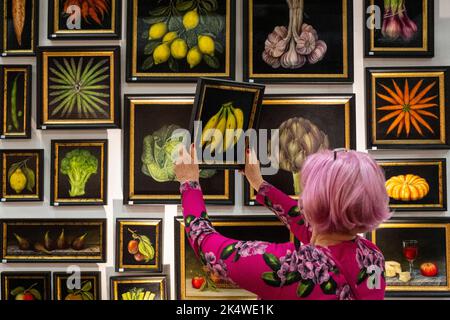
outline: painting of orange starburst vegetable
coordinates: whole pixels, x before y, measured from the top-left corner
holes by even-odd
[[[384,84],[378,84],[385,90],[377,93],[377,96],[385,102],[385,106],[377,107],[377,111],[384,114],[378,121],[378,123],[390,122],[386,135],[394,134],[398,137],[404,133],[408,138],[414,129],[420,136],[424,136],[424,131],[429,130],[433,135],[435,132],[430,123],[439,119],[437,114],[438,108],[438,96],[430,94],[431,90],[436,86],[437,81],[434,81],[430,84],[424,86],[424,80],[420,80],[413,85],[413,80],[406,79],[404,83],[404,88],[402,89],[396,80],[392,80],[392,87]]]

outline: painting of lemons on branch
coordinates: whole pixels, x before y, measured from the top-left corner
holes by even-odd
[[[230,0],[223,1],[215,0],[184,0],[142,1],[134,0],[129,8],[128,37],[128,64],[127,68],[128,80],[132,82],[138,81],[165,80],[195,81],[197,76],[204,75],[226,78],[234,77],[231,39],[234,39],[234,10],[234,1]]]
[[[385,148],[406,148],[417,147],[421,149],[426,148],[437,148],[446,149],[450,148],[448,140],[449,132],[447,124],[449,120],[447,109],[447,104],[449,100],[449,93],[444,89],[448,84],[448,67],[423,67],[421,68],[368,68],[366,74],[367,89],[368,147]]]

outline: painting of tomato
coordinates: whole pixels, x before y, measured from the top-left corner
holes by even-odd
[[[434,277],[438,275],[438,268],[436,264],[431,262],[428,262],[421,264],[420,269],[421,274],[426,277]]]

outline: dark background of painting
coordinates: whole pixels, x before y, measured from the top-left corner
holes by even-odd
[[[416,0],[412,1],[406,1],[406,8],[409,18],[415,22],[418,28],[418,32],[417,32],[412,40],[408,41],[403,40],[401,37],[396,40],[389,40],[384,38],[382,34],[382,30],[380,28],[379,30],[375,29],[375,47],[384,47],[388,48],[393,47],[422,47],[423,45],[422,37],[423,33],[423,2],[427,2],[429,0]],[[381,8],[382,15],[384,15],[384,0],[375,0],[375,4]]]
[[[318,33],[319,39],[326,42],[328,50],[323,60],[315,64],[306,63],[302,68],[290,70],[282,68],[274,69],[262,60],[262,54],[265,48],[265,42],[269,34],[272,33],[276,26],[289,26],[289,8],[286,1],[261,0],[254,0],[253,35],[253,46],[254,50],[253,55],[253,70],[255,74],[339,74],[343,73],[343,37],[342,0],[338,1],[334,0],[310,1],[305,2],[305,7],[304,22],[313,26]]]
[[[276,226],[239,226],[239,221],[236,225],[230,226],[215,226],[215,229],[224,236],[229,238],[244,241],[264,241],[282,244],[290,241],[290,234],[288,229],[284,225]],[[185,247],[181,249],[185,251],[185,263],[186,277],[190,278],[203,274],[202,269],[203,264],[201,262],[195,255],[186,236],[185,237]],[[207,291],[205,294],[198,290],[198,295],[207,295]],[[191,285],[191,283],[186,283],[187,287]]]
[[[263,105],[261,111],[258,129],[277,129],[285,121],[294,117],[302,117],[311,121],[316,125],[324,132],[328,135],[330,145],[330,149],[345,147],[345,105],[292,105],[288,106],[284,105]],[[289,195],[295,195],[293,177],[292,173],[280,169],[276,175],[264,176],[264,179]],[[247,191],[250,187],[246,181]]]
[[[380,248],[384,255],[386,261],[396,261],[401,264],[402,270],[407,271],[409,270],[409,262],[404,258],[403,253],[402,240],[417,240],[419,245],[417,258],[414,262],[414,267],[415,271],[419,270],[421,263],[428,262],[432,262],[437,263],[440,275],[446,274],[446,233],[445,228],[381,228],[376,231],[376,245]]]
[[[175,181],[160,183],[154,180],[152,177],[144,175],[141,170],[142,166],[141,158],[143,150],[143,141],[146,136],[152,134],[166,125],[170,124],[174,124],[187,129],[189,126],[193,105],[141,105],[135,104],[135,137],[134,141],[135,145],[134,167],[135,195],[179,195],[179,183]],[[225,192],[225,171],[218,171],[213,177],[200,180],[205,195],[223,195]]]
[[[25,83],[25,79],[26,71],[22,71],[18,72],[14,71],[9,71],[7,73],[8,77],[6,78],[8,91],[7,93],[7,99],[6,111],[6,122],[7,126],[6,129],[6,133],[20,133],[25,131],[24,124],[24,117],[26,113],[24,94],[25,95],[24,89]],[[12,89],[14,81],[17,75],[19,76],[17,82],[17,112],[22,111],[22,117],[17,117],[19,126],[17,131],[13,125],[11,113],[11,103]],[[11,125],[12,130],[7,129]],[[31,115],[26,115],[27,118]]]
[[[122,300],[122,294],[125,293],[134,288],[140,289],[141,288],[145,289],[145,291],[150,291],[156,295],[154,300],[162,300],[160,289],[160,284],[159,282],[155,283],[121,283],[120,281],[122,280],[116,280],[120,283],[118,283],[118,300]],[[111,284],[112,288],[114,288],[113,284]]]
[[[245,131],[249,129],[251,116],[254,103],[255,103],[255,92],[245,92],[237,90],[228,89],[214,88],[208,86],[204,89],[205,93],[203,102],[203,106],[200,119],[204,128],[210,119],[217,114],[223,104],[230,102],[234,102],[233,104],[234,108],[239,108],[243,111],[244,119],[243,130]],[[237,160],[237,145],[235,145],[235,160]],[[254,128],[255,123],[254,121],[253,126]]]
[[[32,274],[22,273],[24,274],[10,275],[5,275],[6,279],[3,281],[7,281],[9,286],[8,287],[9,291],[7,294],[5,291],[5,287],[3,287],[2,294],[2,300],[15,300],[15,296],[12,296],[10,292],[18,287],[23,287],[26,289],[30,287],[34,284],[37,283],[33,288],[37,289],[40,294],[41,294],[42,300],[51,300],[51,294],[48,290],[50,283],[50,274],[39,275],[37,274]],[[39,277],[39,279],[34,278],[26,279],[19,279],[15,277],[28,277],[26,276],[35,277]]]
[[[425,204],[439,204],[439,167],[436,165],[424,165],[416,166],[412,165],[398,166],[384,166],[381,162],[381,166],[385,172],[386,180],[390,179],[391,177],[399,175],[414,174],[426,179],[430,187],[430,190],[427,196],[420,200],[407,202],[395,200],[391,198],[390,203],[391,205],[400,204],[404,205],[405,204],[417,205],[419,206]]]
[[[156,247],[157,240],[156,237],[156,232],[157,226],[153,226],[147,225],[146,226],[140,225],[126,225],[120,224],[120,228],[123,229],[123,243],[121,243],[122,247],[118,249],[123,251],[123,264],[130,265],[135,265],[139,266],[144,265],[155,265],[156,261],[157,254],[161,254],[161,249]],[[130,229],[134,231],[138,234],[147,236],[150,240],[155,250],[155,257],[147,263],[145,261],[139,262],[135,260],[133,255],[128,252],[128,242],[135,239],[132,238],[132,233],[127,230]],[[163,257],[159,257],[160,259]],[[158,231],[161,232],[161,230]]]
[[[95,273],[82,272],[80,278],[80,283],[82,287],[85,281],[91,281],[92,287],[89,292],[93,294],[95,300],[102,300],[99,293],[100,285],[100,273],[93,272]],[[61,282],[60,292],[61,300],[65,300],[66,296],[69,294],[67,286],[67,281],[69,277],[67,274],[63,273],[59,274],[60,273],[54,273],[54,283],[53,285],[55,289],[57,285],[57,278],[59,278]],[[57,292],[54,288],[54,299],[57,300]],[[70,283],[72,284],[72,278]],[[73,289],[76,291],[77,289]],[[94,280],[95,277],[95,282]]]
[[[94,20],[90,19],[89,18],[87,22],[82,16],[81,23],[81,30],[92,30],[111,29],[112,11],[112,2],[116,0],[109,0],[109,12],[104,15],[103,21],[100,16],[102,15],[98,14],[99,18],[102,22],[102,25],[97,24]],[[59,16],[59,26],[60,30],[68,30],[66,24],[69,15],[64,12],[64,5],[67,0],[56,0],[59,1],[59,10],[60,8]],[[69,30],[75,32],[79,29]],[[116,2],[116,11],[118,5]],[[51,0],[52,3],[55,0]]]
[[[7,11],[6,15],[7,21],[7,48],[4,48],[4,50],[31,50],[32,48],[31,36],[32,24],[32,17],[33,1],[31,0],[26,1],[25,20],[24,29],[22,33],[22,46],[19,46],[14,29],[12,14],[12,0],[7,0]],[[37,33],[34,37],[38,37]]]
[[[95,246],[99,248],[100,244],[99,226],[89,225],[59,225],[57,223],[49,225],[8,225],[8,232],[6,236],[7,242],[3,246],[17,245],[17,241],[13,234],[15,233],[31,242],[31,249],[35,243],[38,242],[43,244],[45,233],[49,230],[49,235],[52,240],[56,241],[63,228],[65,237],[65,238],[70,247],[72,241],[87,232],[88,233],[85,239],[85,249],[91,246]],[[84,250],[79,251],[81,256],[92,255],[97,255],[100,253],[93,251],[88,253]],[[58,256],[64,256],[68,254],[60,254],[64,251],[58,250]],[[70,250],[71,254],[77,255],[75,250]],[[37,257],[38,256],[46,255],[42,253],[36,252]],[[57,255],[55,251],[54,255]],[[25,255],[29,255],[27,252]]]
[[[7,153],[3,155],[6,156],[7,161],[6,164],[7,171],[6,172],[8,175],[8,171],[11,166],[15,163],[17,163],[29,158],[31,160],[28,160],[27,165],[28,168],[34,171],[36,179],[36,184],[34,188],[33,187],[33,192],[28,191],[27,187],[19,194],[16,193],[11,187],[9,183],[9,179],[7,179],[6,190],[7,195],[36,195],[36,187],[40,182],[40,181],[37,175],[37,163],[36,163],[39,156],[37,153],[35,156],[10,156],[12,155]],[[39,191],[42,192],[42,190]]]
[[[109,97],[104,98],[102,97],[97,97],[97,98],[106,102],[110,107],[106,107],[96,102],[109,116],[106,116],[94,110],[96,117],[92,117],[91,113],[88,113],[89,117],[87,119],[83,112],[80,117],[77,111],[77,107],[76,103],[71,113],[61,117],[61,109],[53,116],[51,115],[53,110],[62,102],[60,101],[51,105],[50,103],[55,97],[49,95],[53,91],[52,89],[48,88],[48,120],[78,120],[80,121],[84,119],[94,120],[99,119],[110,119],[111,105],[114,100],[111,94],[110,81],[111,83],[111,70],[109,69],[102,74],[109,74],[109,77],[100,82],[99,82],[94,85],[107,85],[108,89],[92,90],[96,92],[109,94]],[[61,85],[50,80],[50,77],[55,77],[51,71],[50,68],[58,69],[54,63],[55,58],[64,68],[64,58],[70,63],[69,57],[49,57],[48,62],[48,78],[47,80],[49,85]],[[96,63],[103,60],[108,60],[108,62],[102,65],[102,68],[110,66],[110,57],[103,56],[93,57],[84,56],[83,59],[83,63],[82,72],[83,72],[90,59],[95,59],[91,67],[95,66]],[[75,56],[74,59],[77,67],[81,57]],[[55,91],[61,91],[59,90],[54,90]]]
[[[159,65],[154,65],[151,69],[145,70],[142,67],[143,62],[150,56],[144,54],[144,49],[148,41],[148,31],[151,25],[144,22],[143,19],[149,18],[149,12],[160,6],[169,4],[169,0],[132,0],[138,2],[137,33],[137,72],[142,73],[168,73],[170,74],[175,73],[169,67],[167,62]],[[220,60],[220,68],[216,69],[210,67],[203,61],[192,70],[187,62],[181,62],[187,59],[177,60],[180,67],[180,73],[188,74],[193,73],[223,73],[226,71],[225,67],[226,65],[225,50],[223,54],[216,51],[214,56]],[[226,0],[218,0],[219,8],[215,13],[224,17],[226,17]],[[221,37],[217,38],[218,41],[222,43],[224,48],[226,48],[226,42],[225,38],[226,28],[225,26]],[[128,17],[128,19],[133,19],[133,23],[136,23],[135,17]],[[142,36],[145,32],[146,37]],[[234,39],[229,40],[234,42]],[[233,11],[231,15],[235,14]],[[133,1],[130,0],[129,3]]]
[[[397,126],[387,137],[385,134],[395,118],[380,124],[377,124],[379,120],[391,111],[377,111],[376,114],[376,131],[378,140],[394,140],[398,141],[419,140],[440,139],[440,129],[439,124],[440,120],[425,116],[421,117],[433,128],[434,134],[432,133],[422,125],[420,125],[424,136],[421,136],[412,125],[409,137],[407,137],[404,127],[402,134],[397,138]],[[440,118],[439,78],[433,77],[424,77],[422,78],[408,78],[408,83],[411,91],[418,82],[423,79],[424,81],[418,92],[419,93],[429,85],[436,81],[435,86],[426,94],[424,98],[431,97],[437,95],[438,97],[429,103],[435,103],[439,105],[425,110],[433,113]],[[395,89],[392,80],[396,80],[395,81],[402,91],[404,91],[405,83],[405,78],[397,77],[393,78],[376,78],[376,92],[371,94],[375,95],[378,93],[389,96],[384,88],[379,85],[382,84],[391,89]],[[377,96],[375,108],[391,105],[393,105]]]
[[[58,199],[101,199],[101,170],[104,169],[104,165],[101,160],[101,146],[59,146],[58,165],[58,186],[56,186],[58,191]],[[98,161],[98,166],[97,173],[91,175],[87,182],[85,186],[85,195],[80,196],[76,197],[72,197],[68,194],[71,188],[68,175],[62,174],[61,171],[61,163],[67,154],[68,153],[75,149],[88,150]],[[107,155],[105,152],[104,156],[106,159]],[[104,183],[108,183],[105,180]],[[56,198],[55,201],[59,201]],[[106,196],[104,194],[104,199]]]

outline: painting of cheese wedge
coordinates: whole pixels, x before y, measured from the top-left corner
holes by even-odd
[[[394,160],[377,160],[378,164],[383,168],[386,178],[386,187],[387,193],[390,198],[390,206],[392,210],[399,211],[446,211],[446,163],[445,159],[396,159]]]
[[[450,295],[450,281],[449,277],[450,271],[449,248],[450,242],[450,218],[420,218],[394,218],[378,227],[379,228],[366,236],[381,249],[385,258],[385,265],[384,276],[387,286],[387,296],[403,296]]]

